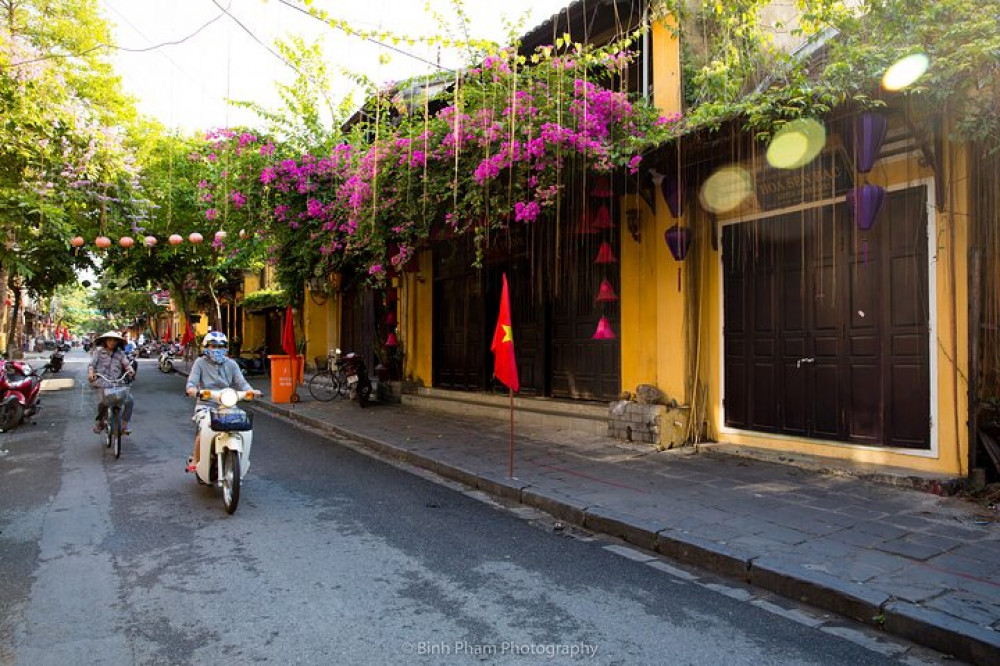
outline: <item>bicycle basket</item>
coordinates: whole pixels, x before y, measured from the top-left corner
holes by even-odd
[[[104,388],[104,400],[110,405],[120,405],[127,401],[130,394],[130,387],[126,385],[116,386]]]
[[[252,414],[238,409],[231,409],[222,413],[216,409],[212,409],[210,415],[210,426],[213,431],[218,432],[247,431],[252,430],[253,424]]]

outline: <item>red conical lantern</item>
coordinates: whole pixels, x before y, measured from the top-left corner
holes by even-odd
[[[607,279],[603,279],[595,302],[609,302],[616,301],[620,298],[616,294],[612,285]]]
[[[395,287],[392,287],[387,290],[386,295],[386,302],[391,303],[396,302],[397,298],[397,291]]]
[[[598,230],[593,223],[593,217],[589,209],[585,207],[578,221],[576,233],[582,235],[594,234],[598,232]]]
[[[615,339],[616,335],[612,329],[606,317],[602,317],[599,321],[595,332],[591,338],[595,340],[608,340]]]
[[[595,229],[610,229],[614,227],[608,207],[606,205],[602,205],[595,214],[592,220],[592,227]]]
[[[607,198],[612,196],[610,181],[606,175],[596,176],[593,188],[591,192],[591,196],[603,198]]]
[[[397,320],[396,315],[394,311],[390,311],[386,316],[385,321],[386,326],[394,326],[397,324]]]
[[[394,348],[398,346],[397,336],[396,338],[395,332],[390,332],[387,337],[385,344],[386,348]]]
[[[611,245],[607,242],[602,242],[598,253],[594,263],[601,264],[617,263],[617,259],[613,252]]]

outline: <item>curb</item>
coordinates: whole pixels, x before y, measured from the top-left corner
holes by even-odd
[[[261,401],[253,405],[289,419],[352,441],[380,456],[412,465],[486,493],[541,510],[562,521],[623,540],[636,546],[719,575],[737,579],[757,587],[840,615],[979,666],[995,666],[1000,663],[1000,633],[958,619],[939,612],[894,599],[890,596],[821,572],[808,570],[780,556],[762,555],[673,530],[669,527],[595,505],[582,504],[572,497],[506,478],[489,477],[367,436],[299,413],[292,409]]]

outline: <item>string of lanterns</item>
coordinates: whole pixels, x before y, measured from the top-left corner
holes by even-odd
[[[106,235],[99,235],[93,240],[93,245],[102,250],[110,248],[115,242]],[[86,245],[88,241],[82,236],[78,235],[70,238],[70,245],[75,252]],[[117,241],[118,245],[126,250],[132,248],[136,243],[136,239],[130,236],[122,236]],[[141,238],[143,246],[150,250],[158,245],[159,240],[156,236],[148,235]],[[178,246],[184,243],[185,239],[182,235],[174,233],[168,236],[167,241],[171,246]],[[204,236],[198,232],[192,232],[187,237],[188,242],[193,245],[198,245],[204,242]],[[225,231],[217,231],[214,236],[216,243],[220,243],[226,239],[227,235]],[[245,239],[246,233],[241,231],[240,237]]]
[[[590,196],[601,201],[595,214],[591,217],[586,205],[581,222],[582,233],[600,233],[614,229],[607,200],[614,196],[608,176],[597,176]],[[612,284],[605,273],[594,301],[602,307],[602,315],[598,322],[596,330],[592,336],[593,340],[611,340],[617,337],[607,317],[609,304],[619,300]],[[604,268],[618,262],[611,244],[606,239],[601,241],[594,263]]]

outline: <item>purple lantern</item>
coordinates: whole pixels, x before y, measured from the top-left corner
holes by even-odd
[[[671,213],[673,217],[678,218],[683,214],[684,200],[685,200],[683,183],[677,174],[671,174],[663,177],[660,183],[661,191]]]
[[[670,251],[675,260],[682,263],[685,259],[692,241],[691,231],[690,227],[682,227],[678,225],[674,225],[665,232],[664,237]]]
[[[868,184],[864,184],[849,190],[846,195],[846,201],[854,213],[858,228],[863,231],[871,229],[881,209],[885,198],[886,190],[880,186]]]
[[[878,158],[887,130],[887,120],[884,114],[874,111],[866,111],[857,115],[854,120],[854,151],[857,171],[861,173],[868,173],[873,167],[875,162]]]

